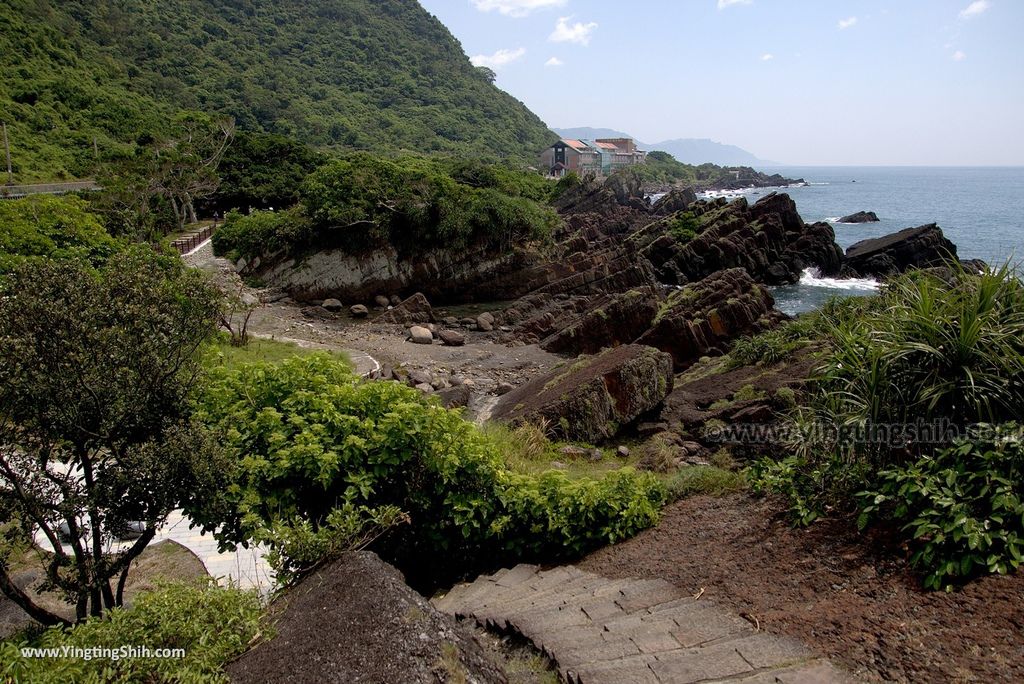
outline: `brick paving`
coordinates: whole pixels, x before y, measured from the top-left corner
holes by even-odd
[[[533,565],[522,564],[457,586],[433,601],[438,609],[460,617],[472,619],[485,628],[518,634],[526,638],[555,663],[563,680],[574,684],[670,684],[699,682],[770,683],[799,684],[853,682],[851,677],[794,640],[761,632],[757,625],[720,608],[708,600],[686,595],[666,580],[607,579],[568,565],[544,571]]]

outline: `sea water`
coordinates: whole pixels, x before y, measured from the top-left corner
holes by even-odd
[[[1024,260],[1024,167],[780,167],[769,169],[789,178],[801,178],[807,182],[806,186],[747,190],[740,193],[752,202],[774,190],[787,193],[794,199],[801,217],[807,222],[826,221],[832,224],[838,244],[845,249],[858,241],[929,223],[936,223],[957,247],[959,257],[965,259],[979,258],[993,265]],[[797,285],[773,288],[779,310],[793,314],[815,309],[830,296],[867,295],[877,291],[878,284],[870,280],[846,280],[823,278],[809,268]],[[878,223],[838,224],[838,218],[859,211],[874,211],[880,219]]]

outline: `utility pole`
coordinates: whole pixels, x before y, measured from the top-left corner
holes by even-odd
[[[6,122],[2,122],[2,126],[4,143],[6,154],[6,159],[8,180],[7,185],[13,185],[13,176],[11,155],[7,131]]]

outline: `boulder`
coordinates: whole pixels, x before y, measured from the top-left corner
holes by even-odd
[[[489,332],[493,330],[495,320],[493,315],[485,312],[486,313],[481,314],[476,318],[475,322],[478,329],[484,332]]]
[[[910,269],[941,266],[957,259],[956,246],[945,237],[941,229],[934,223],[913,228],[909,228],[881,237],[857,242],[846,250],[844,266],[851,275],[883,277],[892,276]]]
[[[397,294],[392,294],[389,299],[389,305],[396,306],[400,304],[402,300]]]
[[[413,343],[429,345],[433,343],[433,335],[429,329],[421,326],[412,326],[409,330],[409,337]]]
[[[555,321],[556,328],[540,343],[544,350],[555,353],[592,354],[604,348],[631,342],[650,326],[659,309],[659,299],[655,293],[647,290],[631,290],[625,293],[596,298],[582,314],[569,313],[563,321]]]
[[[429,371],[421,369],[411,369],[408,373],[408,383],[413,386],[424,384],[432,385],[434,380],[432,373]]]
[[[444,345],[451,346],[463,346],[465,343],[465,336],[461,333],[454,330],[442,329],[438,331],[438,336]]]
[[[871,211],[859,211],[842,217],[836,222],[841,223],[858,223],[879,222],[879,219],[875,213]]]
[[[323,301],[321,305],[325,310],[332,312],[338,312],[343,308],[343,304],[338,299],[330,298]]]
[[[369,312],[368,308],[364,305],[360,304],[357,304],[350,307],[350,313],[352,317],[357,318],[364,318],[368,316]]]
[[[527,421],[546,422],[552,437],[566,440],[596,442],[612,437],[624,426],[633,423],[659,405],[671,389],[673,381],[672,358],[667,354],[643,345],[624,345],[590,357],[584,357],[566,367],[558,367],[538,377],[499,398],[491,417],[515,424]]]
[[[471,397],[471,389],[469,385],[463,384],[459,384],[441,390],[437,393],[443,405],[447,408],[460,408],[468,405]]]
[[[377,322],[409,325],[413,323],[429,323],[435,320],[432,308],[426,297],[421,293],[416,293],[376,318]]]
[[[382,295],[378,295],[374,297],[374,302],[377,307],[387,309],[391,304],[390,299],[387,297]]]

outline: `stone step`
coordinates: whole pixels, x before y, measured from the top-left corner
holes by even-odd
[[[756,631],[753,625],[708,601],[692,598],[667,581],[656,579],[608,579],[568,566],[542,571],[535,566],[522,565],[457,586],[433,603],[442,610],[473,619],[485,627],[514,632],[528,639],[555,663],[563,680],[575,684],[617,684],[621,682],[663,684],[725,681],[758,684],[773,682],[796,684],[844,682],[850,680],[825,659],[819,658],[797,641]]]

